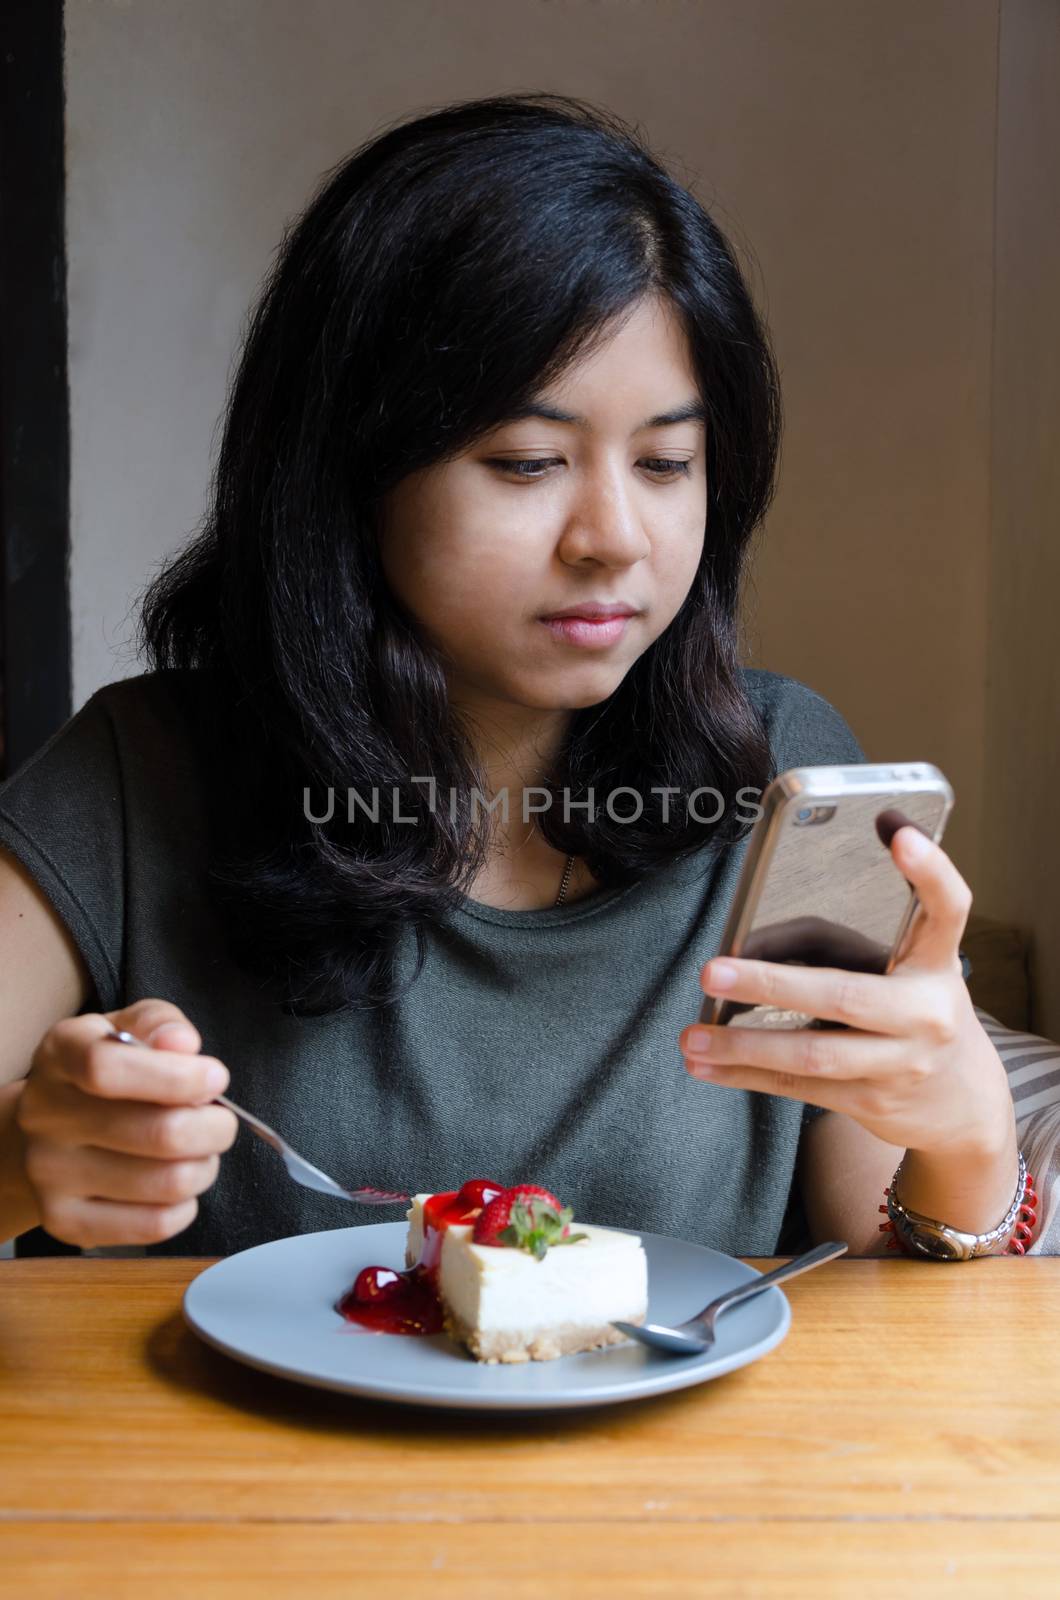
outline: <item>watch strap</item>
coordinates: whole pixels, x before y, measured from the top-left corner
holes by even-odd
[[[908,1209],[897,1198],[897,1187],[902,1168],[900,1162],[887,1192],[887,1213],[897,1237],[912,1251],[927,1258],[943,1260],[965,1260],[987,1255],[1004,1253],[1019,1224],[1027,1180],[1026,1162],[1021,1150],[1018,1155],[1019,1172],[1015,1198],[1006,1215],[994,1229],[982,1234],[970,1233]]]

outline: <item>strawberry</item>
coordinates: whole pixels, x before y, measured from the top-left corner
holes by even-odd
[[[541,1186],[532,1184],[519,1184],[504,1192],[514,1196],[536,1198],[543,1200],[558,1211],[562,1210],[562,1204],[554,1194]]]
[[[571,1208],[564,1208],[552,1193],[537,1185],[524,1184],[509,1188],[485,1205],[474,1225],[471,1239],[474,1243],[525,1249],[539,1260],[544,1258],[550,1245],[573,1243],[588,1236],[583,1233],[571,1234],[570,1226],[573,1215]]]
[[[498,1196],[505,1192],[503,1186],[491,1180],[475,1178],[467,1180],[458,1192],[457,1201],[468,1210],[482,1207]]]

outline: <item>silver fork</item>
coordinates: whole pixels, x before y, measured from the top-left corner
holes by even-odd
[[[407,1204],[411,1198],[408,1194],[367,1187],[355,1189],[347,1189],[299,1154],[272,1128],[225,1096],[219,1095],[212,1101],[229,1109],[257,1135],[280,1155],[291,1178],[311,1190],[368,1205],[384,1205]],[[125,1044],[137,1045],[147,1049],[153,1048],[127,1031],[112,1030],[106,1037]]]
[[[717,1297],[693,1317],[674,1327],[661,1324],[634,1324],[622,1321],[612,1322],[613,1326],[644,1345],[673,1354],[701,1354],[710,1350],[715,1342],[715,1326],[718,1316],[724,1311],[763,1292],[771,1286],[833,1260],[847,1251],[847,1242],[832,1241],[819,1245],[774,1269]]]

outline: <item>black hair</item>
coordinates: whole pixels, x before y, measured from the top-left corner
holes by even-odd
[[[301,1016],[390,1003],[396,997],[394,947],[405,926],[416,930],[418,977],[426,954],[425,928],[456,903],[488,854],[490,816],[466,797],[485,784],[474,750],[449,706],[444,663],[385,583],[378,553],[379,500],[408,473],[458,454],[583,357],[645,296],[663,296],[680,315],[707,415],[708,510],[702,559],[682,609],[603,703],[575,711],[552,785],[577,797],[632,786],[645,801],[640,819],[620,822],[554,804],[538,821],[550,844],[583,857],[603,888],[629,884],[714,839],[736,839],[746,826],[733,805],[740,788],[762,789],[771,775],[768,740],[740,682],[736,607],[750,539],[774,493],[781,415],[776,360],[731,247],[702,204],[659,163],[634,128],[592,103],[544,93],[504,95],[446,106],[390,126],[331,170],[283,242],[248,322],[222,428],[209,512],[195,539],[154,578],[143,599],[138,639],[150,669],[209,681],[216,766],[209,878],[237,960],[274,987],[284,1011]],[[402,824],[339,804],[326,824],[308,820],[304,794],[398,789]],[[652,786],[716,787],[727,803],[713,828],[650,793]],[[432,807],[422,774],[459,803]]]

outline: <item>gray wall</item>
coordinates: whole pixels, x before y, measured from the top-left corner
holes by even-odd
[[[1021,709],[1046,637],[1024,626],[1027,606],[1043,622],[1046,529],[1056,530],[1056,481],[1040,447],[1028,479],[1025,441],[1056,421],[1056,323],[1046,273],[1024,278],[1020,264],[1038,249],[1043,195],[1025,189],[1025,155],[1038,136],[1021,79],[1057,26],[1049,0],[749,0],[298,0],[67,0],[69,302],[71,331],[74,688],[77,705],[99,684],[140,669],[129,648],[131,602],[161,557],[178,546],[202,516],[215,428],[242,319],[284,227],[325,169],[391,119],[452,98],[541,87],[599,99],[635,121],[707,203],[743,253],[777,342],[785,386],[787,427],[780,492],[769,519],[746,617],[750,658],[805,680],[840,706],[872,758],[935,760],[953,780],[958,800],[947,845],[987,911],[1021,916],[1060,967],[1060,866],[1040,870],[1033,839],[998,854],[998,792],[989,787],[984,757],[1021,717],[1031,756],[1055,736],[1056,653],[1033,692],[1033,720]],[[1001,191],[995,280],[995,163],[1001,149]],[[1044,1002],[1043,1020],[1060,1033],[1056,988]],[[1037,381],[1022,379],[1025,337]],[[1000,148],[998,62],[1004,65]]]

